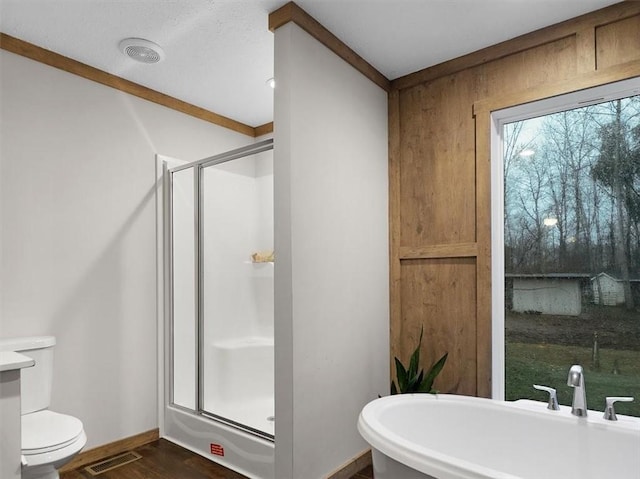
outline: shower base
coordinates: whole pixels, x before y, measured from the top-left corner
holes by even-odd
[[[228,468],[236,471],[252,479],[274,479],[274,442],[218,422],[168,405],[165,409],[165,416],[163,437],[179,445]],[[265,416],[264,423],[268,422],[273,425]]]
[[[205,410],[210,411],[215,411],[216,415],[226,418],[252,429],[265,433],[273,437],[275,433],[274,408],[274,402],[273,397],[265,398],[243,399],[239,401],[213,404],[208,404],[205,400]]]

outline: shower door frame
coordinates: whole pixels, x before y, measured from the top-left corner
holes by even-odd
[[[203,337],[204,318],[203,298],[202,243],[201,213],[202,209],[202,169],[274,149],[272,138],[259,142],[196,161],[169,168],[166,161],[170,158],[157,157],[157,179],[162,191],[157,200],[159,229],[158,250],[159,274],[158,286],[159,330],[161,334],[159,340],[160,388],[159,395],[161,410],[159,416],[161,434],[179,444],[252,477],[272,477],[274,456],[274,435],[264,432],[204,410],[203,385],[204,378]],[[196,355],[195,410],[174,403],[174,353],[173,334],[174,330],[173,247],[173,190],[171,182],[173,173],[189,169],[193,167],[194,179],[194,229],[195,251],[194,259],[195,287],[195,312],[196,343],[194,347]],[[190,444],[188,432],[200,436],[211,433],[211,437],[228,439],[235,446],[232,455],[242,463],[238,465],[219,457],[209,456],[206,446]],[[261,457],[259,476],[252,473],[257,457]],[[211,451],[213,455],[213,442]]]
[[[168,177],[167,192],[168,217],[165,222],[167,229],[165,236],[169,259],[168,264],[168,287],[169,353],[168,363],[169,377],[169,404],[175,407],[181,408],[240,429],[273,442],[274,436],[270,434],[208,411],[204,407],[204,341],[203,336],[204,326],[204,294],[203,289],[204,279],[202,263],[204,257],[203,250],[202,206],[203,202],[203,169],[274,149],[273,140],[269,139],[257,143],[172,168],[167,170]],[[174,337],[174,301],[173,240],[173,198],[172,175],[177,172],[192,168],[194,175],[194,229],[195,251],[194,266],[195,276],[195,314],[196,342],[195,346],[196,358],[196,372],[195,411],[174,403],[174,350],[172,338]]]

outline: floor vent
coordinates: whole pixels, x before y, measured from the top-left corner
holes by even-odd
[[[143,457],[136,452],[130,451],[86,467],[85,470],[94,476],[104,473],[135,461]]]

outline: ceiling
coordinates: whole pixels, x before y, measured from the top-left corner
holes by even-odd
[[[268,29],[268,14],[284,4],[285,0],[0,0],[0,31],[10,35],[251,126],[258,126],[272,121],[273,91],[266,83],[273,75],[273,35]],[[393,79],[421,69],[617,2],[609,0],[299,0],[295,2],[387,77]],[[118,49],[119,42],[128,36],[152,40],[164,49],[167,58],[153,65],[138,63],[124,56]]]

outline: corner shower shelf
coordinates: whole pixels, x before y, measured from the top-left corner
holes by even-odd
[[[251,257],[253,263],[273,263],[275,259],[275,254],[273,250],[264,250],[262,251],[258,251],[252,254]]]

